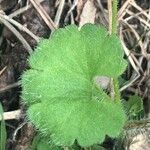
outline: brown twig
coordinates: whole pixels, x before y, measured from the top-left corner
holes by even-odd
[[[138,10],[146,17],[147,17],[148,20],[150,20],[150,16],[146,13],[145,14],[145,10],[144,12],[143,9],[135,3],[135,1],[129,3],[131,4],[131,5]]]
[[[3,120],[7,120],[20,119],[21,115],[21,110],[20,109],[18,110],[8,112],[4,112],[3,115]],[[0,120],[1,122],[2,118],[0,115]]]
[[[5,66],[0,72],[0,77],[3,73],[7,68],[7,66]]]
[[[143,19],[140,17],[139,18],[139,14],[142,14],[142,12],[135,14],[131,11],[130,10],[126,10],[126,11],[129,15],[138,19],[139,19],[140,22],[144,24],[149,28],[150,28],[150,24],[149,23],[147,19],[147,21]],[[128,21],[129,17],[124,20],[127,21]]]
[[[49,28],[53,31],[56,29],[57,29],[57,28],[54,23],[50,17],[40,4],[38,1],[34,0],[30,0],[30,1],[34,7],[41,16]]]
[[[22,25],[18,22],[13,19],[10,18],[6,15],[0,14],[0,17],[8,21],[14,25],[21,30],[25,32],[29,35],[37,42],[39,42],[40,38],[35,35],[28,29],[24,26]]]
[[[107,4],[108,2],[108,14],[109,16],[108,15],[109,21],[109,33],[111,36],[112,30],[112,0],[108,0]]]
[[[122,6],[118,12],[118,20],[124,19],[123,18],[126,13],[126,9],[127,9],[131,6],[130,3],[131,2],[134,0],[127,0]]]
[[[70,9],[68,10],[67,15],[66,15],[64,20],[65,20],[66,23],[68,18],[71,14],[71,24],[74,24],[75,22],[75,20],[73,16],[73,12],[72,11],[74,10],[78,3],[78,0],[76,0],[72,3],[74,4],[72,4],[71,0],[69,0],[70,5]]]
[[[61,17],[64,6],[65,2],[65,0],[60,0],[60,3],[56,14],[54,22],[57,28],[59,26],[59,22]]]
[[[0,93],[2,93],[11,89],[12,88],[14,88],[20,86],[22,84],[19,82],[17,82],[6,86],[5,87],[0,89]]]
[[[20,41],[27,50],[29,53],[30,55],[32,52],[32,48],[30,46],[21,34],[10,24],[7,20],[0,16],[0,20],[13,34],[14,32],[14,34]]]
[[[147,55],[147,53],[144,48],[143,45],[142,41],[139,39],[141,39],[139,35],[136,31],[130,24],[125,21],[122,20],[122,22],[128,26],[132,31],[132,34],[133,32],[136,38],[138,42],[139,40],[139,45],[141,49],[141,51],[144,57],[145,56]]]
[[[10,14],[9,17],[12,18],[17,16],[31,8],[33,6],[30,4],[17,10]],[[46,0],[39,0],[39,4],[40,3],[44,1]]]

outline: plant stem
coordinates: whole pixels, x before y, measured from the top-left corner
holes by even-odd
[[[111,36],[112,30],[112,15],[113,17],[112,12],[112,0],[109,0],[107,1],[108,5],[108,13],[109,17],[108,15],[109,21],[109,33]]]
[[[113,4],[112,5],[112,34],[117,34],[117,18],[118,14],[117,13],[117,9],[118,1],[116,0],[112,0]]]
[[[117,34],[117,21],[118,23],[117,18],[118,15],[117,10],[118,0],[108,0],[108,4],[109,18],[109,31],[110,35],[113,34]],[[114,100],[118,100],[116,101],[120,100],[120,96],[119,89],[118,81],[117,79],[113,79],[114,96]]]
[[[119,85],[118,80],[119,79],[115,78],[113,79],[114,91],[115,95],[114,96],[114,100],[118,102],[118,100],[119,102],[121,98],[120,97]]]
[[[109,19],[109,30],[110,36],[112,34],[116,34],[117,32],[117,9],[118,1],[116,0],[108,0],[108,5]]]

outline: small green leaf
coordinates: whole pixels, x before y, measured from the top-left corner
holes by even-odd
[[[37,146],[37,145],[39,142],[41,137],[38,135],[36,135],[33,139],[32,144],[29,149],[30,150],[36,150]]]
[[[44,137],[39,134],[35,136],[32,143],[31,148],[30,146],[29,150],[64,150],[62,148],[55,145],[50,141],[48,141],[48,139]]]
[[[103,147],[98,145],[93,145],[91,148],[91,150],[107,150]]]
[[[44,139],[41,139],[37,145],[37,149],[35,150],[63,150],[63,149],[51,143],[47,143],[49,142],[43,138]]]
[[[130,96],[129,100],[126,102],[125,107],[126,110],[129,117],[134,117],[138,116],[138,115],[142,110],[143,112],[143,102],[141,98],[137,95],[133,95],[131,96]]]

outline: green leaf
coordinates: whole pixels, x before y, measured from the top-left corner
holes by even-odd
[[[1,120],[0,125],[0,150],[5,150],[7,137],[6,129],[5,122],[3,118],[3,109],[1,103],[0,104],[0,116]]]
[[[32,143],[31,148],[30,146],[29,150],[64,150],[62,148],[55,145],[50,141],[48,141],[48,139],[44,137],[39,134],[35,136]]]
[[[91,148],[91,150],[107,150],[103,147],[98,145],[93,145]]]
[[[36,150],[37,149],[37,145],[39,142],[41,137],[38,135],[36,135],[33,139],[31,146],[30,145],[29,150]]]
[[[40,140],[37,145],[37,149],[35,150],[63,150],[63,149],[51,143],[48,143],[47,139],[46,141],[45,138],[44,138]]]
[[[79,29],[73,25],[67,27],[63,29],[59,29],[53,34],[51,38],[40,42],[35,51],[29,58],[30,69],[25,72],[22,77],[22,96],[23,100],[29,107],[28,112],[27,110],[28,117],[43,134],[50,137],[56,145],[71,146],[76,139],[81,146],[89,146],[103,141],[106,134],[113,136],[117,136],[122,129],[126,118],[120,101],[114,101],[101,89],[96,86],[93,79],[97,76],[106,76],[116,78],[121,75],[126,67],[126,62],[123,58],[123,53],[119,39],[115,36],[109,36],[107,32],[103,27],[88,24]]]
[[[132,97],[131,95],[129,99],[125,104],[125,108],[127,112],[127,114],[129,117],[133,117],[138,116],[140,112],[144,110],[143,106],[143,102],[141,98],[142,97],[140,97],[137,95],[132,95]]]

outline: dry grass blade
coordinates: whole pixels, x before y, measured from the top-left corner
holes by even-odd
[[[124,51],[128,58],[131,65],[133,69],[129,68],[128,68],[127,72],[128,74],[128,78],[131,82],[121,88],[120,91],[122,91],[126,89],[130,91],[129,89],[135,89],[132,91],[138,91],[139,95],[143,95],[140,93],[146,93],[142,91],[141,90],[141,86],[145,80],[147,75],[148,77],[149,75],[149,69],[148,64],[149,66],[148,54],[149,50],[148,49],[149,38],[147,33],[148,33],[150,26],[150,19],[149,21],[150,16],[148,14],[150,10],[143,9],[139,6],[138,6],[134,0],[127,0],[122,6],[120,10],[119,11],[120,34],[120,36]],[[147,67],[143,66],[143,61],[144,63],[146,58],[147,63]],[[131,50],[135,51],[132,54]],[[138,90],[133,88],[138,87]],[[138,23],[136,26],[135,22]],[[139,27],[142,26],[142,28]]]
[[[56,14],[54,22],[57,28],[59,26],[59,22],[62,14],[63,8],[64,8],[65,0],[61,0]]]
[[[24,26],[19,23],[13,19],[10,18],[6,15],[4,15],[0,14],[0,18],[1,17],[8,21],[14,25],[21,30],[25,32],[29,35],[37,42],[41,39],[35,35],[28,29]]]
[[[146,12],[145,14],[145,10],[144,12],[143,9],[135,3],[135,1],[129,3],[131,4],[131,5],[138,10],[146,17],[147,17],[148,20],[150,20],[150,14],[149,16]]]
[[[137,73],[140,74],[139,71],[139,70],[135,64],[133,58],[131,56],[131,52],[130,51],[126,46],[123,39],[123,34],[120,34],[121,40],[122,45],[125,53],[126,55],[127,57],[128,55],[128,58],[132,66]]]
[[[131,6],[129,5],[130,3],[131,2],[134,0],[127,0],[122,6],[118,12],[118,20],[122,19],[126,13],[126,9],[127,9]]]
[[[2,17],[4,16],[0,15],[0,20],[13,34],[14,32],[14,34],[19,40],[27,50],[29,53],[30,55],[32,53],[32,49],[25,39],[24,38],[11,24],[4,18]]]
[[[109,32],[111,36],[112,30],[112,0],[108,0],[108,7],[109,21]]]
[[[137,81],[139,79],[140,75],[139,73],[134,79],[127,84],[122,87],[119,89],[120,91],[121,92],[133,85],[133,83]]]
[[[6,120],[19,119],[20,119],[21,115],[21,110],[20,109],[18,110],[8,112],[4,112],[3,115],[3,119]],[[2,118],[0,115],[0,120],[1,122]]]
[[[11,89],[12,88],[14,88],[20,86],[22,84],[20,82],[16,82],[16,83],[11,84],[5,87],[0,89],[0,93],[2,93]]]
[[[3,73],[7,68],[7,66],[5,66],[0,72],[0,77]]]
[[[74,20],[73,10],[75,7],[72,6],[70,9],[70,11],[68,11],[67,16],[66,14],[65,21],[68,16],[69,18],[69,13],[71,17],[71,24],[75,24],[75,18]],[[71,0],[69,0],[69,3],[72,4]],[[78,3],[78,0],[74,1],[76,2],[77,1]],[[73,5],[76,6],[76,4]],[[72,7],[73,9],[71,9]]]
[[[142,41],[139,39],[141,39],[139,35],[136,31],[130,24],[125,21],[122,22],[125,24],[131,29],[135,36],[137,40],[138,42],[139,40],[139,45],[141,48],[141,49],[143,56],[145,56],[146,58],[147,53],[144,48],[143,45]]]
[[[138,16],[142,13],[141,12],[136,14],[135,14],[132,12],[128,10],[125,11],[131,16],[123,20],[128,21],[134,17],[138,19],[139,19],[140,23],[141,22],[149,28],[150,28],[150,26],[149,22],[145,20]]]
[[[56,26],[50,17],[40,4],[39,2],[34,0],[30,0],[30,1],[34,7],[37,11],[38,13],[39,11],[39,13],[49,28],[53,31],[58,28]]]
[[[15,17],[21,14],[31,8],[33,6],[30,4],[26,6],[15,11],[8,16],[11,18]],[[39,0],[39,3],[43,2],[45,0]]]
[[[74,10],[78,3],[78,0],[75,0],[73,4],[72,4],[71,0],[69,0],[70,6],[70,7],[69,11],[68,11],[66,16],[64,20],[65,20],[66,23],[67,21],[69,16],[71,16],[71,24],[75,24],[75,20],[73,14],[72,10],[73,11]]]
[[[108,18],[106,14],[106,11],[103,6],[101,1],[97,0],[97,2],[101,11],[101,12],[103,15],[105,20],[108,22]],[[106,22],[105,24],[107,24]]]

